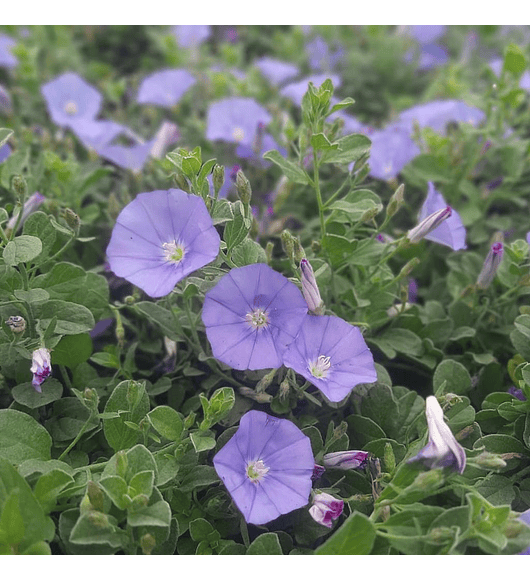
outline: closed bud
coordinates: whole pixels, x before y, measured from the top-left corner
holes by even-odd
[[[265,248],[266,260],[269,265],[271,261],[274,248],[274,244],[272,241],[268,241]]]
[[[375,217],[379,212],[380,211],[378,207],[373,207],[363,213],[360,219],[360,221],[364,223],[373,220]]]
[[[334,452],[325,454],[323,458],[324,467],[343,470],[360,469],[365,466],[369,453],[364,451],[347,450],[349,451]]]
[[[323,304],[313,270],[308,260],[304,258],[300,262],[300,267],[302,275],[302,292],[310,311],[321,316],[323,308],[322,309]]]
[[[257,392],[256,390],[246,387],[240,387],[239,390],[240,394],[257,402],[261,404],[268,403],[274,398],[271,395],[264,392]]]
[[[124,299],[124,303],[128,305],[133,305],[136,301],[135,297],[131,295],[127,295]]]
[[[116,474],[124,479],[125,479],[128,468],[128,458],[126,453],[124,450],[120,450],[115,454],[116,460]]]
[[[399,280],[407,277],[418,264],[419,266],[420,260],[418,257],[415,257],[405,264],[399,273],[396,279],[397,280]]]
[[[13,176],[12,181],[12,186],[19,199],[22,200],[26,197],[27,193],[27,185],[26,181],[23,176],[17,174],[17,175]]]
[[[279,398],[283,403],[288,396],[290,389],[289,380],[285,379],[281,382],[279,390]]]
[[[431,529],[427,537],[429,541],[438,544],[444,544],[449,542],[454,539],[454,532],[451,528],[445,527],[439,527]]]
[[[216,196],[224,184],[225,178],[225,167],[222,165],[216,164],[213,169],[212,180],[214,188],[214,192]]]
[[[21,334],[25,331],[26,327],[26,322],[24,318],[20,316],[10,316],[4,323],[10,328],[13,333],[17,334]]]
[[[248,206],[251,200],[252,194],[250,183],[244,174],[242,170],[238,170],[236,177],[236,187],[238,195],[240,199],[244,204]]]
[[[343,500],[337,499],[329,494],[322,492],[314,494],[312,506],[309,510],[310,515],[316,522],[331,529],[333,520],[338,519],[343,512],[344,504]]]
[[[109,523],[107,515],[99,511],[92,511],[88,513],[88,518],[91,524],[96,527],[101,529],[109,527]]]
[[[42,195],[38,192],[36,192],[26,200],[22,209],[22,214],[19,222],[19,210],[14,212],[13,216],[11,217],[6,226],[6,234],[8,234],[16,227],[18,222],[18,230],[29,216],[37,210],[42,203],[47,199]]]
[[[156,541],[153,535],[146,533],[140,539],[140,544],[142,551],[144,555],[151,555],[152,551],[156,546]]]
[[[103,491],[98,484],[91,480],[87,484],[87,495],[90,501],[92,509],[102,512],[104,511],[104,505],[105,495]]]
[[[294,260],[297,262],[299,262],[307,257],[298,237],[293,237],[294,248],[293,250]]]
[[[407,238],[410,243],[417,243],[452,215],[452,210],[450,205],[431,214],[424,219],[414,228],[407,233]]]
[[[174,175],[175,182],[178,188],[181,189],[187,193],[190,193],[190,188],[189,183],[185,176],[180,172],[177,171]]]
[[[505,536],[509,539],[517,538],[522,532],[528,529],[527,525],[521,521],[514,519],[509,519],[504,529]]]
[[[292,234],[287,230],[283,230],[280,236],[283,250],[289,259],[293,261],[294,255],[294,243]]]
[[[256,387],[256,391],[257,393],[261,393],[265,391],[269,387],[273,380],[275,375],[276,375],[277,369],[273,369],[268,373],[257,383]]]
[[[477,279],[476,286],[481,289],[485,289],[490,285],[493,280],[502,261],[504,249],[502,242],[495,242],[491,247],[485,260],[481,271]]]
[[[387,206],[386,211],[388,218],[390,218],[397,213],[404,202],[404,184],[401,184],[394,193],[391,198]]]
[[[391,444],[388,441],[385,445],[384,454],[384,461],[385,469],[388,473],[392,473],[395,469],[396,463],[394,452]]]
[[[64,218],[68,226],[73,230],[77,232],[80,226],[80,219],[78,215],[74,211],[69,208],[66,208],[64,214]]]
[[[86,402],[87,406],[94,411],[98,408],[99,399],[96,389],[86,388],[83,392],[83,397]]]
[[[131,508],[133,511],[141,509],[147,506],[149,502],[149,498],[147,495],[143,494],[137,494],[132,500]]]
[[[423,491],[434,491],[443,484],[444,478],[441,468],[437,468],[418,474],[413,483],[408,487],[417,489]]]
[[[499,455],[485,451],[476,457],[474,459],[475,464],[480,467],[487,469],[491,469],[496,470],[506,467],[506,463]]]

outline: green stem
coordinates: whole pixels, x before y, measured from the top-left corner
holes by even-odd
[[[322,199],[320,188],[319,177],[319,166],[317,152],[313,150],[314,179],[313,181],[316,194],[319,212],[320,223],[321,229],[321,240],[323,241],[326,236],[325,222],[324,217],[324,205]]]
[[[59,457],[58,460],[61,461],[72,449],[77,443],[86,431],[89,425],[92,420],[92,413],[85,423],[84,423],[76,437]]]

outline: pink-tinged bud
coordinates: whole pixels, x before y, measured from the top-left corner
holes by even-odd
[[[366,462],[369,454],[368,452],[351,450],[349,451],[344,451],[325,454],[323,458],[324,467],[345,470],[363,468]]]
[[[325,467],[315,464],[311,478],[312,481],[315,481],[321,477],[326,470]]]
[[[33,352],[32,363],[30,370],[33,374],[32,385],[38,393],[42,392],[40,385],[44,382],[44,380],[50,376],[51,372],[51,366],[50,351],[45,348],[39,348]]]
[[[452,210],[450,206],[448,206],[429,215],[416,226],[407,233],[408,240],[412,243],[417,243],[452,215]]]
[[[456,440],[449,426],[445,423],[443,411],[435,396],[429,396],[426,400],[426,416],[428,428],[428,444],[414,457],[408,462],[421,461],[430,469],[434,469],[442,467],[448,467],[453,469],[459,473],[463,473],[466,465],[466,454],[463,448]]]
[[[344,502],[324,492],[315,494],[312,507],[308,510],[310,514],[316,522],[329,528],[332,528],[332,521],[338,519],[343,512]]]
[[[308,260],[304,258],[300,261],[300,266],[302,274],[302,292],[306,301],[310,311],[316,314],[322,314],[322,307],[323,303],[320,294],[313,270]]]
[[[31,214],[35,212],[39,207],[47,198],[38,192],[36,192],[28,198],[24,204],[22,211],[22,216],[19,225],[19,228],[29,216]],[[6,234],[13,230],[17,223],[19,212],[16,212],[9,220],[6,226]]]
[[[476,285],[478,288],[485,289],[491,284],[497,272],[503,257],[503,245],[501,242],[497,242],[492,245],[488,254],[484,262],[483,267],[477,279]]]

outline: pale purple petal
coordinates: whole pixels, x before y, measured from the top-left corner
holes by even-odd
[[[85,146],[96,149],[101,148],[111,143],[118,135],[127,133],[128,129],[124,126],[109,120],[99,120],[87,118],[81,118],[76,121],[72,121],[70,126],[74,132]]]
[[[202,316],[214,356],[219,360],[237,369],[279,368],[282,364],[282,353],[293,340],[307,311],[307,306],[301,293],[295,285],[286,278],[265,264],[260,263],[233,269],[219,280],[216,286],[206,293]],[[256,312],[262,312],[267,322],[261,326],[253,326],[247,317]]]
[[[259,125],[264,127],[271,122],[272,117],[264,107],[251,98],[239,97],[231,97],[211,103],[208,110],[206,136],[210,141],[219,140],[251,146],[253,145]]]
[[[11,153],[11,148],[8,143],[6,143],[1,147],[0,148],[0,163],[1,163],[8,158]]]
[[[214,467],[246,521],[258,525],[264,524],[307,504],[312,485],[314,459],[309,439],[291,421],[272,417],[260,411],[249,411],[240,419],[240,426],[235,434],[213,459]],[[261,461],[265,473],[253,481],[248,474],[249,463]]]
[[[155,143],[154,139],[144,143],[140,143],[128,146],[124,145],[108,144],[94,148],[99,155],[116,165],[125,169],[138,172],[141,171],[146,162],[150,156],[150,153]]]
[[[191,48],[201,44],[211,36],[211,25],[173,25],[172,30],[180,47],[185,48]]]
[[[449,247],[456,251],[466,248],[466,230],[458,213],[452,208],[451,216],[445,220],[431,232],[425,236],[425,239],[436,242]],[[439,210],[446,208],[447,204],[441,193],[436,190],[432,182],[428,182],[428,190],[427,197],[419,213],[418,222],[420,222],[429,215]]]
[[[373,177],[384,180],[388,180],[396,177],[406,165],[420,153],[420,149],[411,138],[411,132],[409,128],[400,124],[392,124],[381,130],[370,133],[369,136],[372,142],[369,163],[370,169],[369,174]]]
[[[140,194],[122,210],[117,219],[107,251],[110,268],[117,275],[123,277],[143,290],[151,297],[160,297],[168,294],[179,281],[191,273],[214,260],[219,251],[220,239],[203,200],[199,197],[190,195],[178,189],[171,189],[167,191],[158,190]],[[164,245],[176,243],[184,246],[184,255],[178,262],[170,260]]]
[[[415,121],[421,128],[428,127],[438,132],[445,131],[446,125],[450,122],[456,122],[469,123],[475,126],[479,125],[485,118],[485,113],[481,110],[475,107],[469,106],[465,102],[456,100],[438,100],[414,106],[402,112],[399,116],[399,121],[408,126],[411,131]]]
[[[359,329],[334,316],[308,316],[304,319],[298,335],[288,348],[283,357],[284,365],[294,370],[314,385],[332,402],[338,402],[347,397],[356,385],[364,383],[371,383],[377,380],[377,375],[372,354],[365,342]],[[323,360],[329,357],[328,364],[323,366],[322,376],[317,376],[311,369],[321,356]]]
[[[52,119],[57,125],[71,127],[81,119],[93,120],[99,112],[102,104],[102,97],[99,92],[76,73],[69,72],[59,76],[41,87],[41,92],[47,103],[48,110]]]
[[[267,78],[274,85],[278,86],[290,79],[297,76],[299,73],[299,67],[293,64],[266,56],[255,61],[254,65],[259,69],[263,76]]]
[[[8,68],[10,69],[16,67],[18,63],[18,59],[14,55],[12,52],[12,48],[18,43],[14,39],[9,36],[4,34],[0,34],[0,67]]]
[[[196,82],[195,76],[183,69],[168,69],[153,73],[144,79],[139,88],[137,100],[140,103],[154,104],[164,107],[173,107],[182,97]]]

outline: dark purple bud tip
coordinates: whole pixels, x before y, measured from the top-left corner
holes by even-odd
[[[501,242],[497,242],[492,245],[492,252],[497,255],[501,254],[503,251],[503,245]]]

